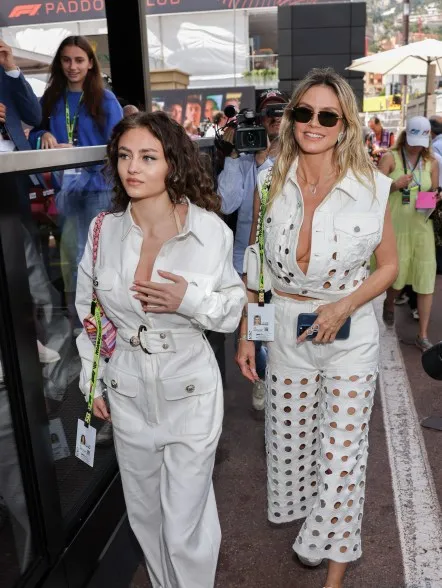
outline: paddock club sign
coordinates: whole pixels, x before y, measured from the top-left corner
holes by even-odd
[[[0,27],[35,24],[51,23],[105,18],[105,0],[40,0],[40,2],[28,2],[21,0],[0,0]],[[311,4],[333,2],[333,0],[145,0],[146,6],[146,14],[153,15],[232,9],[236,3],[236,9],[243,9],[293,6],[300,4]]]

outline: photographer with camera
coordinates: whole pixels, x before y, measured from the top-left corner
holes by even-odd
[[[257,108],[257,113],[261,115],[261,124],[267,135],[267,148],[260,151],[239,153],[237,148],[231,148],[229,153],[225,152],[226,156],[224,168],[218,178],[218,191],[222,199],[222,212],[227,215],[238,211],[236,230],[233,253],[234,266],[238,273],[242,275],[244,254],[249,242],[253,216],[253,204],[258,172],[272,166],[277,153],[277,142],[282,114],[282,110],[275,109],[274,105],[287,104],[288,98],[278,90],[269,90],[261,94]],[[257,410],[263,410],[265,401],[265,389],[264,382],[266,363],[266,352],[261,343],[256,341],[256,361],[257,371],[260,379],[253,386],[253,407]],[[238,139],[235,128],[229,127],[224,130],[223,140],[233,146],[238,147]]]

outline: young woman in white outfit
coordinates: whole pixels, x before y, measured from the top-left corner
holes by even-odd
[[[308,565],[319,565],[324,558],[329,559],[326,588],[342,588],[346,565],[361,556],[361,530],[367,455],[368,424],[372,407],[378,369],[378,327],[371,301],[391,285],[397,274],[397,254],[388,205],[390,180],[374,169],[364,147],[356,102],[350,86],[331,69],[312,70],[296,89],[283,117],[280,135],[280,153],[273,169],[268,207],[264,216],[265,238],[265,260],[270,274],[275,308],[275,341],[268,344],[269,354],[267,382],[266,438],[268,461],[268,518],[275,523],[285,523],[306,517],[305,522],[293,546],[301,561]],[[253,382],[256,378],[253,343],[246,340],[247,323],[244,317],[237,360],[244,375]],[[297,325],[300,312],[318,314],[313,328],[297,339]],[[351,317],[350,336],[345,340],[334,340],[348,317]],[[378,269],[369,277],[368,259],[374,251]],[[259,176],[260,189],[266,180],[268,171]],[[249,291],[249,301],[256,301],[256,294]],[[305,340],[316,331],[316,340]]]
[[[204,336],[204,329],[230,333],[236,329],[246,297],[243,285],[232,263],[232,233],[217,215],[221,205],[194,146],[182,127],[162,112],[133,115],[117,124],[108,148],[109,163],[115,182],[114,212],[105,217],[101,231],[96,269],[92,272],[92,223],[86,250],[78,274],[77,309],[82,320],[89,313],[93,286],[107,316],[117,328],[116,349],[109,362],[101,361],[99,376],[108,388],[110,415],[99,390],[94,401],[94,415],[113,422],[115,442],[130,523],[144,552],[153,588],[213,588],[220,541],[220,530],[212,483],[212,470],[223,417],[223,392],[221,378],[213,352]],[[80,386],[88,395],[93,353],[92,344],[84,332],[77,339],[83,366]]]

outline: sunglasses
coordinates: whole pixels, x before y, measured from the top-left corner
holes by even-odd
[[[330,128],[336,126],[339,120],[343,119],[343,117],[331,111],[319,111],[317,114],[318,121],[321,126]],[[293,107],[292,109],[294,120],[299,123],[309,123],[314,117],[315,113],[312,109],[305,107]]]

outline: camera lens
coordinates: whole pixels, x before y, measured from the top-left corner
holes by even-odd
[[[256,133],[252,132],[248,132],[247,135],[247,146],[250,147],[255,147],[256,145],[257,138]]]

